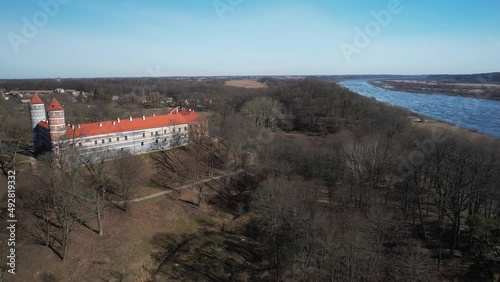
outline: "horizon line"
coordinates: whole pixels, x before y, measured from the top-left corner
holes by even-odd
[[[248,77],[331,77],[354,76],[420,76],[443,75],[483,75],[500,74],[500,71],[495,71],[493,72],[469,73],[438,73],[416,74],[373,74],[368,73],[364,74],[283,74],[265,75],[261,74],[257,75],[253,74],[239,75],[183,75],[159,76],[106,76],[84,77],[42,77],[20,78],[0,78],[0,80],[29,80],[40,79],[44,80],[61,79],[121,79],[126,78],[130,79],[135,78],[203,78],[208,78],[231,77],[229,78]]]

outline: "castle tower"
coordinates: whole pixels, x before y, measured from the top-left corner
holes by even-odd
[[[39,97],[37,94],[34,94],[31,99],[29,103],[29,110],[31,122],[32,129],[35,129],[36,125],[41,121],[45,121],[46,119],[45,107],[43,102]]]
[[[64,113],[64,109],[54,97],[47,108],[49,128],[51,142],[54,143],[63,139],[66,135],[66,129]]]

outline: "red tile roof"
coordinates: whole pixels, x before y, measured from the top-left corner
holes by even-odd
[[[117,121],[107,121],[95,123],[81,124],[79,129],[77,125],[74,126],[74,130],[69,126],[66,128],[67,138],[76,138],[117,133],[145,129],[184,124],[185,124],[207,120],[200,115],[194,112],[184,111],[179,111],[179,113],[174,113],[166,115],[154,116],[148,116],[143,121],[142,117],[135,118],[131,121],[128,119],[122,119],[119,124]]]
[[[63,108],[55,98],[53,98],[47,109],[47,111],[60,111],[64,110]]]
[[[43,102],[37,94],[35,93],[32,97],[29,103],[30,105],[39,104],[44,104]]]
[[[193,111],[179,111],[179,115],[180,114],[186,119],[187,123],[197,122],[206,121],[206,118],[200,115]]]
[[[41,121],[37,124],[40,126],[46,129],[49,129],[49,125],[47,121]]]

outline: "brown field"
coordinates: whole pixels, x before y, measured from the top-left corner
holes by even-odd
[[[267,85],[261,83],[255,80],[247,80],[244,79],[240,80],[230,80],[225,82],[225,85],[228,86],[244,88],[251,89],[267,88]]]

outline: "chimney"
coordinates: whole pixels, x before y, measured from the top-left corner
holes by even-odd
[[[132,117],[130,115],[129,120],[132,121]]]
[[[117,123],[114,121],[113,120],[112,125],[115,125]]]
[[[117,123],[120,123],[120,118],[118,116],[117,121]]]
[[[142,119],[145,120],[146,119],[145,115],[142,115]]]
[[[75,126],[73,124],[71,127],[73,131],[75,130]]]
[[[99,127],[102,127],[102,123],[99,123]]]
[[[80,128],[80,124],[78,124],[77,127]]]
[[[72,125],[70,124],[69,122],[67,125],[68,127]]]
[[[177,106],[176,111],[177,115],[179,112],[179,108]]]
[[[157,114],[153,114],[153,117],[157,116],[155,115]]]

